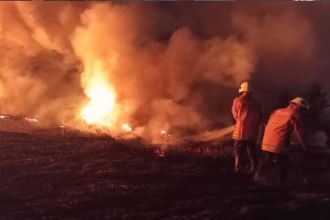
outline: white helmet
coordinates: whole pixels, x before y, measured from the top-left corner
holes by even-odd
[[[253,90],[252,85],[248,82],[244,82],[240,85],[239,92],[239,93],[246,92],[251,92],[252,94]]]
[[[289,102],[292,103],[298,106],[298,108],[302,109],[303,110],[309,110],[309,106],[310,108],[308,101],[305,99],[301,97],[297,97],[293,99]]]

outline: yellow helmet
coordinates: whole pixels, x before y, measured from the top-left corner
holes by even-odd
[[[292,103],[298,106],[298,108],[302,109],[303,110],[309,110],[309,106],[310,108],[308,101],[305,99],[301,97],[297,97],[293,99],[289,102]]]
[[[244,82],[240,85],[239,92],[239,93],[246,92],[251,92],[252,94],[253,90],[252,85],[248,82]]]

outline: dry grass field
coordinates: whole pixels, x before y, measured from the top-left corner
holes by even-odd
[[[232,173],[232,160],[229,142],[210,145],[194,143],[188,146],[171,146],[161,154],[156,146],[146,146],[138,141],[119,141],[107,136],[49,134],[45,132],[35,135],[2,132],[0,138],[0,218],[8,220],[13,219],[330,219],[330,179],[329,175],[330,159],[325,157],[296,154],[292,160],[293,164],[289,188],[281,189],[265,187],[255,183],[248,175]]]

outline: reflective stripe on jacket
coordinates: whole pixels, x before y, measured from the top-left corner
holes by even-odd
[[[262,150],[274,153],[287,153],[288,149],[287,148],[289,144],[291,132],[294,131],[300,144],[304,144],[303,135],[303,123],[301,118],[302,116],[299,109],[294,105],[290,104],[288,107],[275,110],[271,115],[265,129],[264,135],[262,143]]]
[[[232,138],[235,140],[242,140],[255,141],[257,140],[260,121],[261,117],[260,106],[258,102],[248,93],[244,93],[238,97],[234,99],[232,109],[232,113],[234,118],[236,122]]]

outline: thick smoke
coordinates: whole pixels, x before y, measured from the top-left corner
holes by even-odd
[[[1,3],[0,12],[1,19],[0,34],[1,39],[0,44],[1,49],[0,70],[1,78],[0,82],[1,88],[1,112],[16,115],[22,114],[42,118],[41,122],[47,123],[60,122],[66,123],[72,115],[69,109],[74,107],[74,103],[83,98],[80,86],[80,79],[78,70],[77,70],[79,62],[70,49],[70,43],[67,38],[70,34],[69,29],[74,29],[79,21],[79,13],[70,5],[64,4],[55,8],[45,4],[17,3]]]
[[[207,130],[229,126],[231,122],[230,110],[232,98],[237,94],[237,88],[242,81],[247,80],[254,82],[257,88],[256,96],[262,101],[267,100],[266,110],[276,102],[277,96],[283,89],[303,90],[307,86],[325,75],[323,61],[327,55],[320,57],[318,52],[323,49],[318,43],[318,22],[321,18],[307,11],[306,7],[290,4],[270,5],[266,4],[192,3],[73,3],[1,3],[0,8],[1,23],[0,30],[0,42],[1,52],[0,69],[1,113],[24,114],[35,116],[48,123],[61,123],[81,128],[80,110],[88,101],[88,88],[92,81],[101,81],[114,90],[116,95],[116,105],[111,117],[112,126],[120,129],[121,123],[129,123],[134,129],[135,133],[149,139],[156,139],[162,130],[179,135],[194,134]]]
[[[118,94],[118,104],[121,111],[116,119],[120,122],[127,121],[139,127],[142,134],[154,136],[159,135],[159,131],[179,128],[186,131],[205,129],[211,124],[210,118],[205,118],[200,112],[199,106],[209,105],[199,97],[207,87],[197,88],[200,83],[211,83],[221,87],[237,87],[241,81],[249,79],[255,65],[255,57],[248,45],[234,37],[223,38],[216,36],[209,39],[202,39],[185,26],[172,31],[168,40],[163,42],[148,36],[148,32],[144,32],[147,28],[140,21],[144,15],[139,9],[141,5],[117,6],[106,4],[100,4],[93,6],[82,14],[82,26],[77,28],[73,40],[75,51],[85,64],[85,69],[100,62],[109,81],[113,86]],[[87,71],[83,75],[88,81],[100,72]]]

